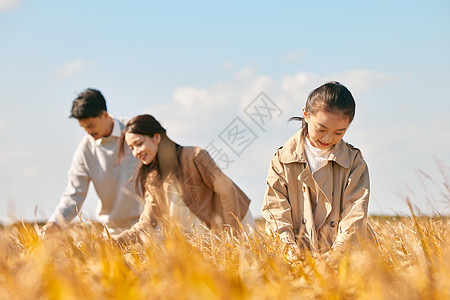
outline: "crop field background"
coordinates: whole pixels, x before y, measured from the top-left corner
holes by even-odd
[[[18,223],[2,228],[0,236],[0,299],[450,299],[450,255],[448,239],[450,232],[449,217],[414,217],[370,217],[369,221],[377,235],[378,247],[367,243],[360,249],[352,249],[328,261],[307,256],[304,260],[292,263],[287,260],[280,242],[264,232],[262,222],[258,220],[258,231],[252,236],[245,235],[233,237],[225,234],[212,237],[196,235],[184,235],[177,227],[169,228],[162,237],[149,236],[145,243],[122,247],[111,242],[98,225],[76,223],[62,233],[46,238],[40,237],[37,224]]]

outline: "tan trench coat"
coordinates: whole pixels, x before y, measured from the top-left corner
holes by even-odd
[[[357,233],[361,234],[367,232],[367,215],[369,195],[369,175],[367,166],[360,151],[342,140],[337,144],[329,156],[327,164],[311,173],[304,152],[303,130],[300,130],[277,151],[271,162],[267,178],[267,188],[263,204],[262,212],[266,222],[266,229],[269,233],[278,231],[281,239],[288,242],[296,242],[304,250],[322,253],[342,245]]]
[[[177,178],[181,191],[181,198],[185,205],[203,222],[210,228],[223,228],[226,224],[238,230],[238,223],[236,219],[242,220],[246,214],[249,208],[250,200],[245,194],[230,178],[225,175],[215,163],[206,150],[196,147],[182,147],[179,156],[179,160],[180,174]],[[140,217],[139,222],[135,224],[132,228],[121,233],[117,238],[122,241],[130,239],[136,239],[139,233],[156,227],[161,221],[165,217],[169,216],[169,203],[161,189],[159,195],[147,193],[145,198],[145,202],[144,210]]]

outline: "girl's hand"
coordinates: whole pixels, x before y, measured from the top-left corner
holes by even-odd
[[[303,260],[302,252],[296,243],[289,240],[284,240],[284,248],[283,250],[285,258],[291,263],[293,264]]]

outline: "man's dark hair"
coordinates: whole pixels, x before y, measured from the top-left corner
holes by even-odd
[[[103,96],[100,91],[93,89],[89,88],[78,94],[77,98],[73,101],[71,113],[70,117],[78,119],[81,119],[100,116],[104,112],[102,111],[107,111],[106,102]]]

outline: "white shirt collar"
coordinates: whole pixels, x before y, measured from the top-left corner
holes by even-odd
[[[105,139],[105,141],[113,137],[119,138],[121,134],[121,131],[119,121],[115,118],[111,116],[113,119],[114,120],[113,127],[111,134],[107,137],[103,137],[98,139],[95,141],[97,145],[100,145]]]

